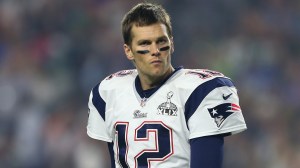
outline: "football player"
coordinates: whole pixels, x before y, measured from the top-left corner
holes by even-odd
[[[134,65],[136,69],[122,70],[107,77],[92,89],[89,99],[89,114],[87,128],[87,134],[92,138],[108,142],[112,167],[123,168],[206,168],[220,168],[222,165],[224,137],[233,134],[246,130],[246,125],[242,114],[236,89],[232,81],[221,73],[205,69],[185,69],[181,67],[174,68],[171,63],[171,56],[174,51],[174,47],[170,17],[162,6],[149,3],[140,3],[133,7],[124,17],[122,21],[122,30],[124,41],[124,50],[127,57]]]

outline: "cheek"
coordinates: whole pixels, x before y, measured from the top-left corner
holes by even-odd
[[[166,55],[166,60],[169,62],[171,59],[171,52],[169,50],[168,53]]]
[[[136,64],[140,65],[140,66],[142,69],[145,63],[146,63],[146,59],[141,56],[135,56],[134,60]]]

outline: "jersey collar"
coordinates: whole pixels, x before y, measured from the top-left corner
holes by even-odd
[[[169,76],[165,78],[163,82],[158,86],[157,87],[146,90],[143,90],[141,84],[140,79],[138,75],[137,76],[135,79],[135,87],[137,92],[141,98],[148,98],[158,90],[171,76],[181,69],[183,69],[183,66],[182,66],[175,68],[175,69]]]

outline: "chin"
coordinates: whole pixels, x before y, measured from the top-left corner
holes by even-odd
[[[152,76],[162,76],[167,72],[161,69],[157,69],[155,70],[154,70],[152,74],[154,75]]]

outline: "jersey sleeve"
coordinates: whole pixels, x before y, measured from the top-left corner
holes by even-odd
[[[221,134],[235,134],[241,132],[247,128],[245,122],[239,103],[237,91],[230,79],[226,78],[217,78],[203,84],[199,86],[192,94],[190,98],[193,102],[187,105],[194,106],[194,110],[190,110],[190,116],[188,119],[187,124],[190,131],[190,139],[198,137]]]
[[[105,122],[105,107],[106,103],[105,102],[100,95],[99,88],[99,83],[97,86],[93,88],[90,94],[89,100],[88,104],[89,112],[87,127],[87,132],[88,136],[94,139],[96,139],[108,142],[112,142],[112,138],[109,135],[106,123]]]

